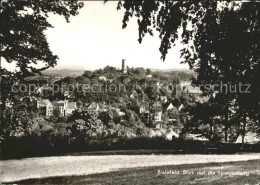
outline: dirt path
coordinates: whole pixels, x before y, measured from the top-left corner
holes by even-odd
[[[189,154],[187,155],[119,155],[93,156],[69,156],[49,157],[29,158],[17,160],[12,160],[0,161],[0,168],[1,172],[0,176],[1,182],[10,182],[33,178],[38,178],[59,176],[80,175],[84,175],[100,173],[119,170],[123,168],[131,168],[140,167],[157,166],[172,165],[185,164],[204,163],[219,162],[242,161],[260,159],[260,154],[246,154],[224,155],[191,155]]]

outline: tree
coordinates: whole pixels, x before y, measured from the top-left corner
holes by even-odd
[[[87,78],[91,78],[93,74],[93,72],[88,70],[86,72],[85,70],[82,76],[86,77]]]
[[[145,75],[146,71],[145,69],[141,68],[135,68],[133,72],[133,73],[142,77]]]
[[[152,101],[156,101],[157,99],[157,94],[155,88],[151,86],[148,86],[144,91],[144,92],[148,97],[148,99]]]
[[[62,79],[61,78],[61,82],[64,84],[68,85],[73,84],[73,85],[77,83],[76,82],[75,78],[71,77],[66,77]]]
[[[1,138],[5,139],[11,135],[17,136],[28,133],[27,127],[32,122],[32,118],[36,116],[33,110],[21,100],[26,95],[19,91],[17,92],[13,91],[12,86],[24,81],[24,78],[34,75],[48,68],[56,65],[58,57],[51,52],[46,37],[45,31],[53,26],[48,21],[48,14],[53,13],[62,16],[69,22],[69,18],[78,14],[79,9],[83,7],[83,3],[75,0],[55,1],[57,0],[41,1],[24,1],[6,0],[1,2],[0,6],[1,18],[1,30],[0,34],[1,44],[1,61],[4,61],[8,63],[15,63],[17,68],[18,68],[16,72],[10,72],[0,66],[1,82],[1,123],[5,123],[1,127]],[[8,99],[10,106],[5,106]],[[44,66],[39,68],[34,66]],[[14,130],[10,133],[10,128]]]
[[[75,0],[55,1],[56,0],[44,1],[22,1],[9,0],[5,1],[1,1],[1,5],[0,9],[1,15],[1,32],[0,37],[2,46],[1,49],[1,56],[7,63],[16,63],[16,65],[19,69],[19,74],[23,76],[29,76],[35,73],[56,65],[59,56],[54,55],[49,48],[49,45],[46,38],[45,31],[53,26],[47,21],[48,17],[48,13],[52,13],[64,16],[67,22],[69,22],[69,18],[78,14],[78,10],[83,7],[83,3]],[[38,64],[41,63],[45,64],[45,67],[40,68],[32,67],[32,64]]]
[[[28,106],[26,102],[18,100],[16,100],[14,104],[10,107],[11,106],[6,107],[1,113],[1,126],[0,135],[5,139],[11,136],[19,137],[20,136],[26,135],[29,133],[29,129],[33,120],[36,116],[37,115],[35,111]]]
[[[117,74],[117,70],[116,67],[109,66],[107,65],[103,70],[104,74]]]
[[[83,76],[79,76],[75,78],[76,82],[78,82],[80,84],[89,84],[90,83],[90,79]]]
[[[216,113],[214,110],[213,106],[209,105],[211,104],[207,102],[208,103],[196,103],[196,105],[192,105],[187,107],[186,110],[189,113],[190,117],[190,118],[188,122],[185,126],[184,132],[190,132],[196,134],[200,134],[200,136],[204,137],[210,140],[210,141],[214,140],[213,125],[214,127],[213,123],[214,113]]]
[[[173,106],[177,107],[180,106],[180,100],[176,98],[176,100],[175,98],[172,102]]]
[[[54,109],[53,111],[53,115],[55,118],[59,118],[61,115],[60,110],[58,109]]]
[[[197,83],[214,84],[221,82],[228,84],[235,84],[239,82],[251,84],[251,95],[250,101],[252,106],[246,108],[241,104],[240,109],[248,112],[247,116],[257,120],[257,111],[260,107],[260,84],[256,83],[259,78],[259,74],[260,66],[259,62],[260,58],[259,52],[260,44],[260,21],[259,16],[260,4],[256,2],[242,2],[196,1],[127,1],[118,3],[118,9],[123,7],[125,10],[123,21],[123,28],[125,28],[130,18],[136,16],[139,27],[139,37],[138,41],[141,43],[143,38],[147,33],[153,35],[154,30],[159,32],[161,40],[161,44],[159,49],[162,55],[161,57],[164,61],[169,50],[179,38],[178,33],[182,28],[181,41],[185,46],[181,51],[181,55],[186,63],[198,74]],[[228,111],[231,107],[231,102],[235,101],[243,93],[222,93],[221,97],[224,97],[223,106],[226,110],[225,117],[225,132],[227,132],[229,121]]]
[[[242,143],[244,143],[244,139],[247,132],[248,131],[253,129],[248,128],[251,126],[251,125],[247,123],[247,120],[249,120],[257,123],[255,125],[259,127],[259,122],[257,122],[257,118],[259,121],[259,111],[257,114],[257,110],[256,110],[251,106],[254,106],[254,104],[252,104],[252,99],[251,94],[243,93],[245,94],[242,94],[237,98],[236,105],[237,112],[236,117],[240,125],[242,124],[242,129],[241,127],[240,133],[242,136]],[[256,120],[251,120],[254,119]],[[253,117],[252,115],[253,113]]]
[[[72,131],[73,134],[76,135],[83,135],[89,137],[94,137],[102,135],[105,129],[104,125],[98,118],[98,113],[94,112],[90,112],[89,110],[85,108],[81,108],[73,112],[73,114],[69,118],[68,120],[73,122]]]
[[[151,75],[152,73],[151,69],[147,68],[146,71],[146,75]]]
[[[180,84],[180,80],[181,81],[179,76],[177,75],[175,76],[174,76],[173,80],[173,84],[177,85]]]
[[[132,98],[128,104],[128,108],[133,111],[137,114],[139,114],[139,109],[141,105],[141,104],[137,98],[134,98],[133,100]]]

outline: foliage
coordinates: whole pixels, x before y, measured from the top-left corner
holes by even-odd
[[[132,16],[136,17],[139,28],[139,37],[138,41],[141,43],[143,38],[147,34],[153,35],[154,30],[158,31],[161,39],[161,44],[159,49],[162,55],[161,58],[164,60],[170,48],[175,45],[178,38],[185,47],[180,51],[184,63],[188,63],[191,69],[198,73],[197,83],[214,84],[221,82],[228,84],[235,84],[239,83],[251,85],[251,92],[248,98],[249,106],[244,104],[240,104],[241,111],[252,119],[256,119],[260,107],[260,87],[258,82],[260,65],[259,64],[260,29],[259,16],[260,4],[256,2],[244,2],[196,1],[126,1],[118,3],[118,9],[124,8],[125,12],[123,20],[123,27],[124,29]],[[227,110],[232,106],[231,102],[244,96],[243,93],[221,94],[222,100],[222,107]],[[225,115],[226,133],[229,126],[228,113]],[[181,30],[181,37],[178,36]],[[240,114],[238,110],[236,115]]]
[[[151,75],[152,73],[151,69],[147,68],[149,69],[146,69],[146,75]]]
[[[17,68],[16,72],[10,72],[5,69],[0,68],[1,78],[1,128],[0,132],[2,140],[12,136],[22,136],[30,134],[35,131],[36,128],[42,128],[41,123],[38,127],[34,118],[37,117],[37,114],[31,105],[27,102],[23,101],[24,97],[28,96],[28,92],[24,93],[19,91],[17,92],[12,89],[13,84],[19,85],[21,83],[26,82],[26,77],[34,75],[48,68],[56,65],[58,57],[51,52],[46,37],[45,31],[53,26],[48,21],[48,14],[53,13],[62,16],[69,22],[69,18],[78,14],[79,9],[83,7],[83,3],[75,0],[55,1],[56,0],[44,1],[22,1],[8,0],[4,1],[1,1],[0,9],[1,15],[1,31],[0,35],[1,43],[1,61],[9,63],[15,63]],[[45,67],[36,68],[37,64]]]
[[[46,38],[45,31],[53,26],[47,20],[49,12],[63,16],[69,23],[69,18],[78,14],[79,9],[83,7],[83,3],[80,3],[74,0],[57,1],[53,0],[49,1],[21,1],[9,0],[7,1],[1,1],[1,5],[0,9],[1,13],[1,33],[0,37],[2,46],[1,49],[1,53],[6,62],[11,63],[16,63],[16,65],[19,69],[22,76],[28,76],[54,66],[57,63],[58,57],[51,52]],[[30,64],[37,64],[41,62],[46,66],[38,69]]]
[[[86,71],[84,71],[83,76],[87,78],[91,78],[93,74],[93,72],[88,70]]]
[[[30,131],[27,129],[30,127],[34,124],[33,118],[36,117],[37,113],[32,110],[25,102],[17,100],[12,106],[10,106],[6,107],[2,113],[1,118],[1,136],[8,137],[12,136],[16,136],[19,137],[28,134]]]
[[[80,84],[89,84],[90,83],[90,79],[83,76],[79,76],[75,78],[76,82],[78,82]]]

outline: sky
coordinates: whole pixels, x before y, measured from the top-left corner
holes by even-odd
[[[70,18],[70,23],[67,23],[63,17],[56,15],[50,15],[49,22],[55,27],[49,29],[46,31],[47,39],[49,43],[51,51],[59,57],[57,65],[54,69],[76,69],[93,70],[102,68],[108,65],[120,68],[122,59],[126,59],[126,65],[130,67],[140,67],[158,69],[188,69],[188,65],[180,64],[180,54],[181,44],[179,44],[170,50],[164,62],[160,59],[161,55],[159,51],[160,44],[160,40],[157,32],[154,37],[146,35],[141,45],[138,41],[138,27],[136,19],[131,19],[126,29],[122,29],[122,21],[124,13],[124,10],[116,11],[117,1],[110,1],[105,4],[101,1],[89,1],[84,3],[84,7],[80,10],[79,15]]]

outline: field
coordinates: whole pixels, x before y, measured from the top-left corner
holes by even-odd
[[[231,184],[235,185],[244,184],[257,184],[260,182],[259,171],[259,160],[252,160],[250,161],[219,163],[195,164],[190,164],[170,166],[166,166],[150,167],[142,168],[124,169],[119,171],[99,174],[79,176],[70,176],[28,180],[17,182],[15,183],[36,184],[130,184],[128,185],[137,184],[206,184]],[[236,174],[230,174],[230,172],[236,172]],[[170,173],[172,172],[172,174],[167,174],[167,172]],[[179,174],[174,174],[174,172],[177,173],[179,172]]]
[[[206,155],[188,154],[186,155],[113,155],[91,156],[70,156],[48,157],[28,158],[16,160],[9,160],[1,161],[1,173],[0,178],[3,183],[12,183],[16,182],[37,184],[42,183],[47,183],[54,184],[59,182],[62,184],[74,184],[79,183],[86,184],[139,184],[152,183],[156,184],[159,182],[164,184],[181,182],[188,184],[192,181],[196,184],[214,182],[224,182],[238,184],[234,182],[250,182],[249,184],[255,183],[259,178],[259,154],[212,155]],[[234,172],[241,173],[248,172],[249,176],[238,174],[233,175],[217,174],[222,172]],[[180,174],[161,174],[171,170],[177,170]],[[183,170],[193,170],[194,174],[183,174]],[[206,174],[197,174],[198,170],[203,173],[204,169]],[[217,173],[210,175],[207,173],[211,171]],[[162,173],[158,173],[159,169]]]

